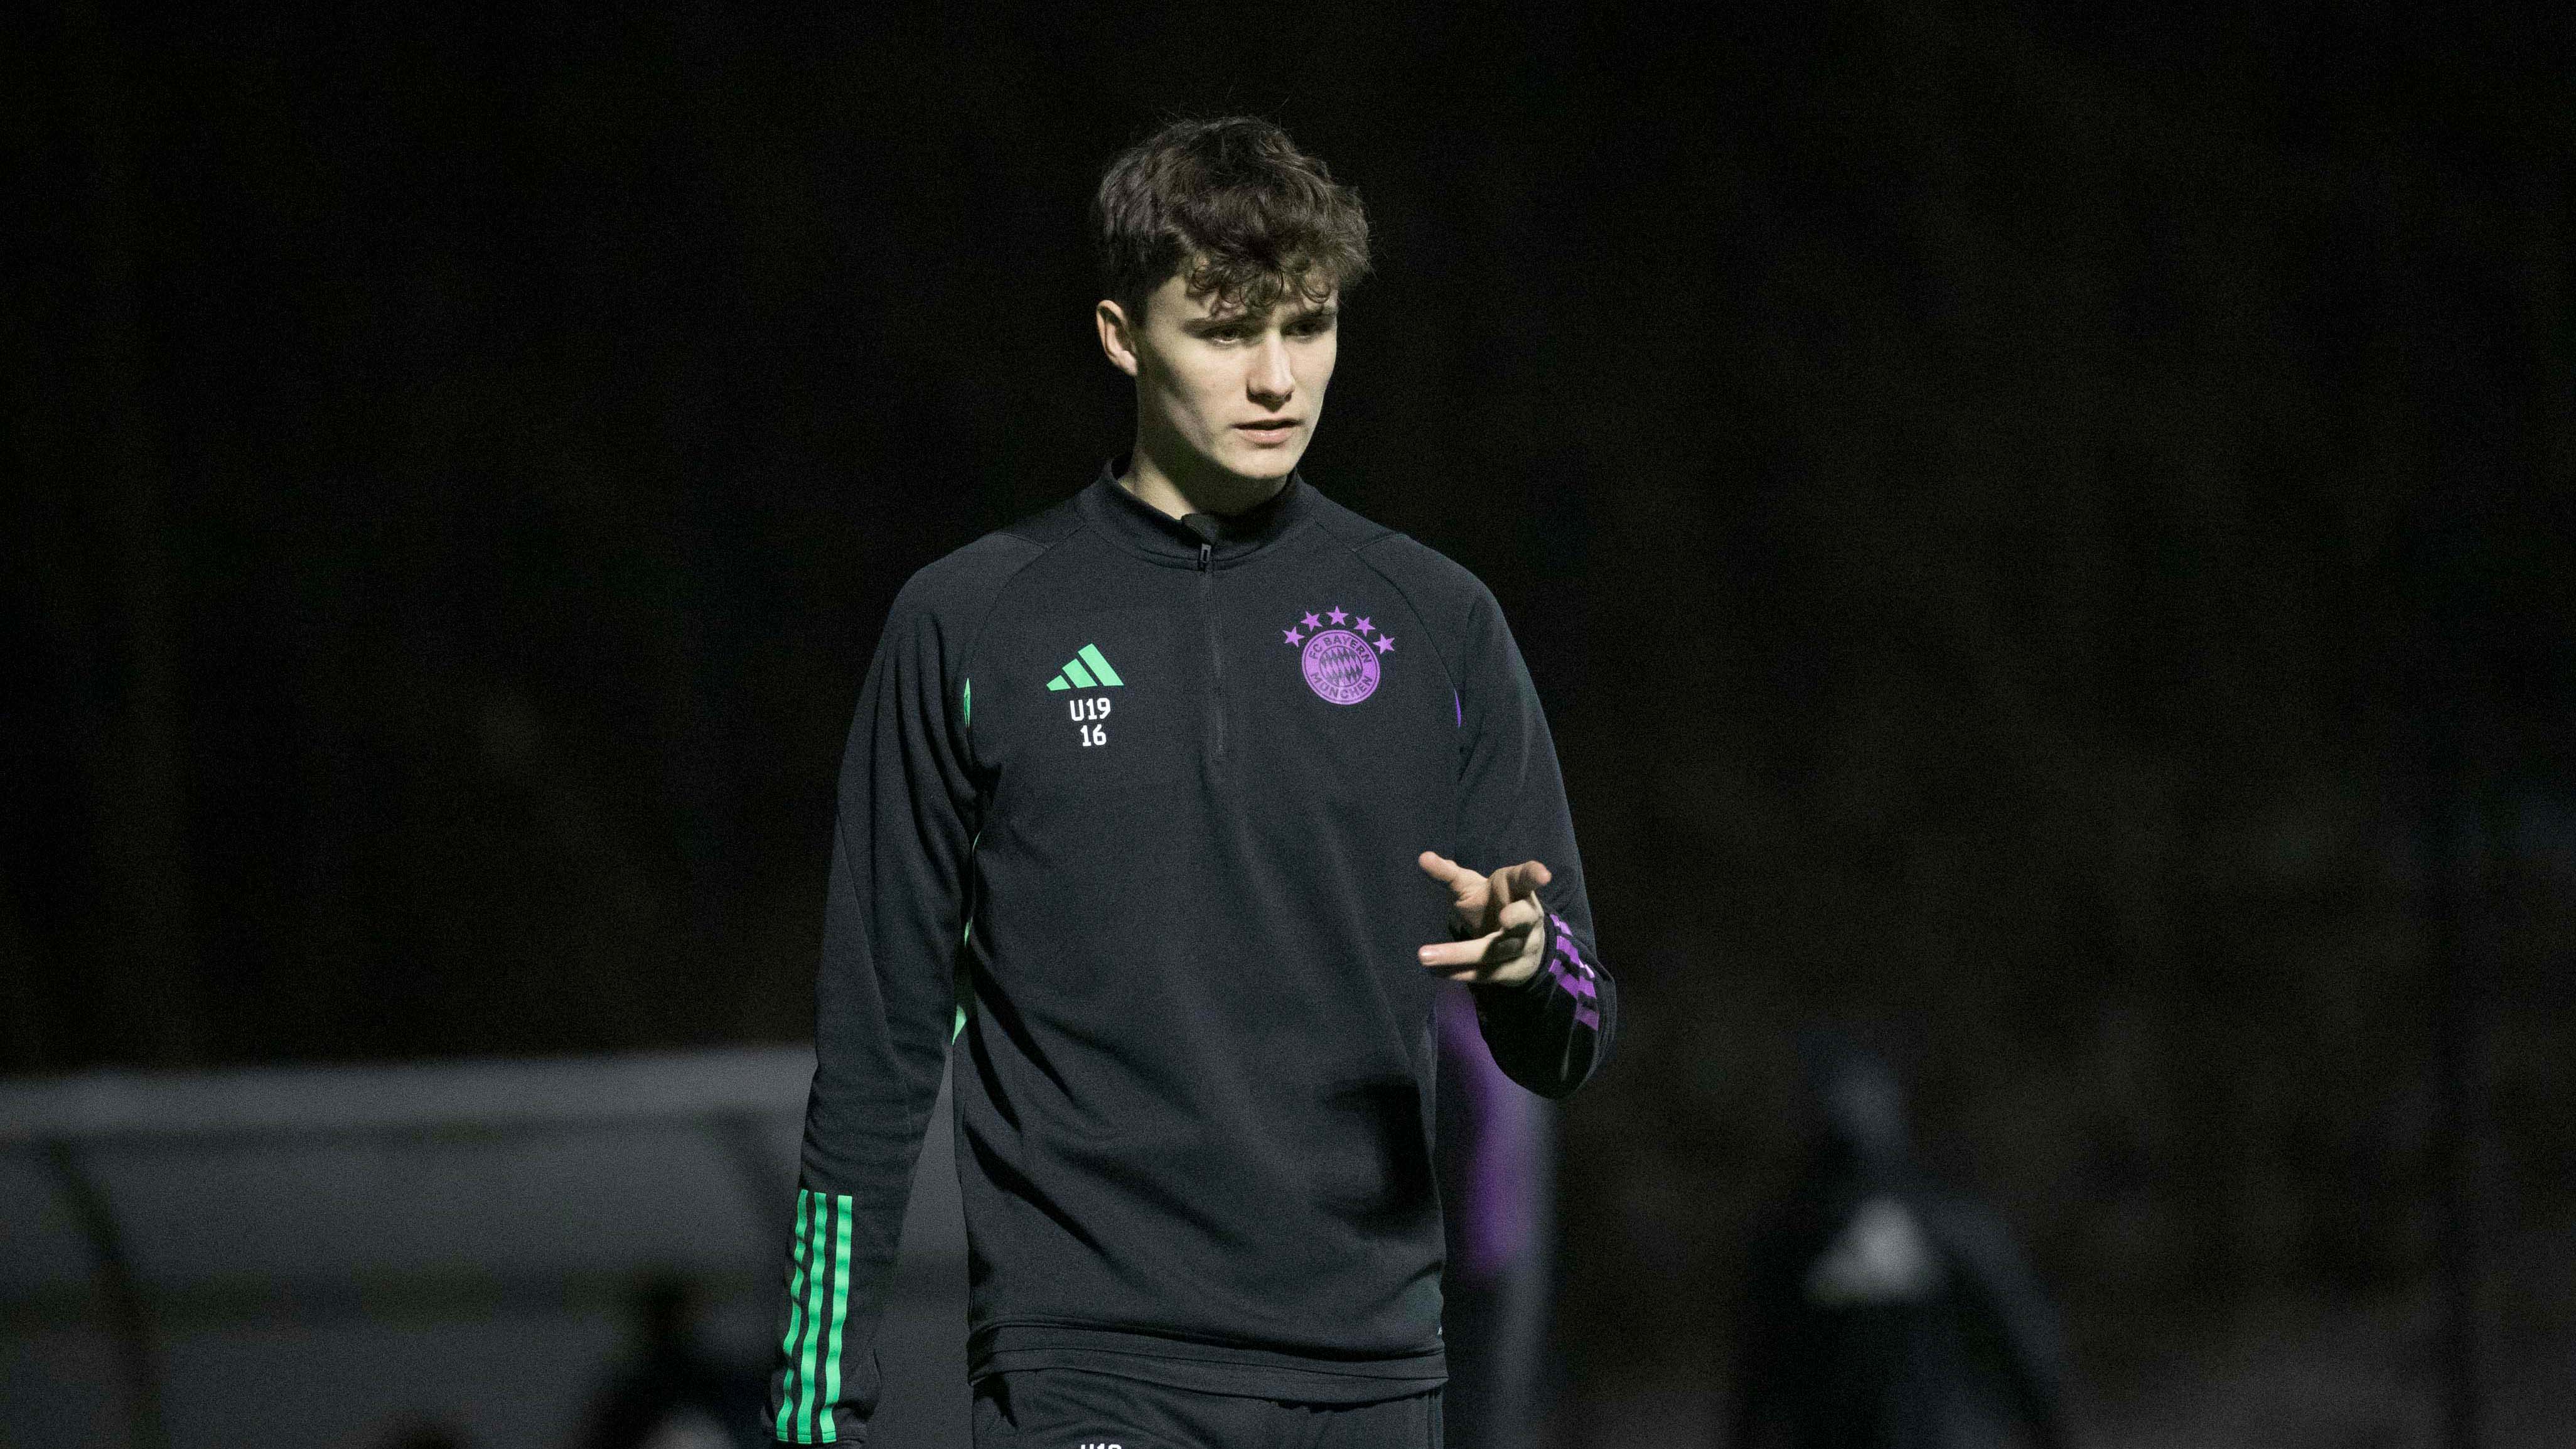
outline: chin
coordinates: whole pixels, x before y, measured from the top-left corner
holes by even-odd
[[[1286,478],[1298,465],[1304,449],[1282,447],[1269,449],[1246,449],[1237,451],[1235,456],[1223,460],[1228,471],[1240,477],[1263,481],[1273,481]]]

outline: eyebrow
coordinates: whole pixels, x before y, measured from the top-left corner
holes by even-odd
[[[1229,314],[1193,319],[1183,324],[1186,329],[1197,334],[1251,324],[1249,314],[1239,311]],[[1338,303],[1305,306],[1280,318],[1283,329],[1309,321],[1333,321],[1338,319]]]

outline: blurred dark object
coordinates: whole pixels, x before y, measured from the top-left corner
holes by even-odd
[[[1901,1086],[1884,1061],[1834,1034],[1812,1031],[1800,1044],[1814,1111],[1812,1158],[1788,1201],[1761,1232],[1751,1251],[1735,1387],[1734,1449],[1774,1442],[1813,1449],[1979,1449],[2016,1442],[2016,1429],[2044,1449],[2066,1443],[2061,1390],[2063,1348],[2054,1315],[2002,1221],[1980,1204],[1933,1183],[1912,1161]]]
[[[787,1189],[812,1056],[788,1049],[166,1073],[102,1072],[0,1086],[0,1444],[369,1449],[437,1426],[475,1445],[567,1445],[601,1408],[608,1364],[674,1341],[749,1363],[771,1342],[778,1204]],[[934,1191],[908,1241],[917,1283],[942,1273],[959,1281],[953,1293],[913,1292],[901,1308],[917,1326],[943,1308],[962,1361],[964,1252],[952,1185],[943,1198]],[[689,1296],[637,1299],[647,1275],[678,1275]],[[597,1186],[609,1180],[650,1184],[649,1192],[609,1198]]]
[[[708,1354],[699,1341],[697,1296],[687,1280],[664,1272],[644,1279],[631,1303],[636,1348],[594,1404],[586,1426],[574,1441],[580,1449],[757,1449],[772,1441],[761,1429],[764,1380],[760,1368],[725,1363]]]
[[[1557,1154],[1555,1108],[1502,1075],[1480,1038],[1472,1005],[1461,988],[1440,997],[1437,1022],[1440,1057],[1435,1156],[1447,1235],[1443,1327],[1450,1377],[1444,1396],[1445,1441],[1458,1449],[1532,1449],[1557,1393],[1557,1359],[1548,1351],[1553,1293]]]

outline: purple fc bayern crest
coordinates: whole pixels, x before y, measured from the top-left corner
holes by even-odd
[[[1394,641],[1365,616],[1355,618],[1337,606],[1321,613],[1308,612],[1297,625],[1283,630],[1286,644],[1301,647],[1301,666],[1305,680],[1316,696],[1336,705],[1355,705],[1372,696],[1382,678],[1382,656],[1394,651]]]

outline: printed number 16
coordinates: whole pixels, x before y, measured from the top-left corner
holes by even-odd
[[[1079,727],[1084,747],[1106,744],[1105,724],[1086,724]]]

